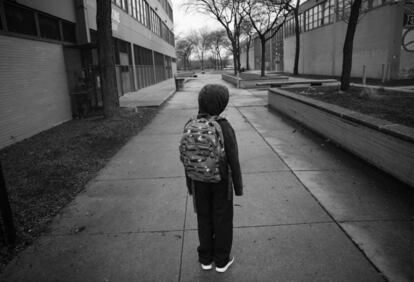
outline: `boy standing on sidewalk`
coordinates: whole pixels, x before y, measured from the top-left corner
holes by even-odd
[[[233,234],[233,186],[236,196],[242,196],[243,190],[241,171],[239,162],[237,141],[233,128],[227,120],[219,116],[227,106],[229,99],[229,91],[224,85],[210,84],[202,87],[198,98],[199,110],[196,121],[204,121],[207,125],[215,124],[219,133],[217,140],[223,144],[223,154],[217,162],[217,167],[213,168],[210,162],[205,159],[186,155],[186,148],[195,148],[194,144],[187,146],[180,145],[181,159],[185,166],[188,191],[193,197],[195,208],[197,215],[199,240],[198,255],[202,269],[207,270],[212,269],[214,261],[217,272],[225,272],[235,259],[230,256],[231,251]],[[198,177],[197,173],[204,173],[194,169],[201,163],[208,173],[215,170],[217,172],[213,181]],[[187,134],[192,138],[197,135],[197,140],[203,141],[205,136],[201,134],[192,135],[187,126],[191,121],[186,126]],[[210,134],[213,130],[208,129],[208,133],[204,129],[203,133]],[[206,156],[197,149],[198,156]],[[209,145],[210,150],[206,153],[211,155],[211,145]],[[196,127],[201,124],[197,122]]]

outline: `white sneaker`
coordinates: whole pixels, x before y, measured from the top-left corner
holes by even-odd
[[[207,265],[201,264],[201,268],[204,270],[210,270],[214,267],[213,266],[212,264]]]
[[[229,261],[224,267],[220,268],[221,267],[216,267],[216,271],[222,273],[223,273],[231,266],[234,261],[234,257],[232,257]]]

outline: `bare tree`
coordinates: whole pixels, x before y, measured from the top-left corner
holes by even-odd
[[[232,46],[234,69],[234,74],[238,73],[240,69],[240,34],[241,24],[245,16],[244,9],[243,7],[246,5],[246,1],[234,0],[187,0],[186,6],[191,9],[213,16],[224,28],[230,41]]]
[[[117,93],[116,84],[115,64],[113,47],[112,30],[112,22],[111,17],[112,7],[111,0],[101,0],[97,2],[97,12],[96,16],[97,28],[97,35],[99,63],[101,76],[101,85],[103,96],[103,106],[105,119],[111,117],[117,114],[119,109],[119,98]]]
[[[274,36],[280,29],[283,25],[289,13],[289,8],[288,6],[289,0],[246,0],[247,5],[244,6],[244,10],[252,25],[261,43],[261,77],[265,76],[265,56],[266,42]]]
[[[189,58],[193,50],[193,44],[190,40],[186,39],[180,39],[176,42],[175,47],[176,45],[176,53],[178,58],[181,58],[181,60],[184,70],[186,70],[188,69],[190,65]]]
[[[294,75],[298,75],[299,62],[300,50],[300,29],[299,14],[300,0],[297,0],[295,6],[291,3],[288,4],[289,8],[293,13],[295,25],[295,43],[296,41],[295,48],[295,53],[294,66],[293,73]]]
[[[251,43],[255,32],[251,23],[250,20],[246,19],[242,22],[241,32],[244,37],[245,37],[244,40],[246,48],[246,69],[248,70],[250,69],[249,60],[249,52]]]
[[[210,40],[210,32],[205,28],[201,28],[201,29],[196,31],[192,31],[188,37],[188,40],[192,42],[194,49],[197,53],[201,66],[201,70],[204,70],[204,56],[211,43]]]
[[[224,48],[228,48],[230,44],[226,36],[226,34],[225,30],[215,30],[210,33],[210,46],[215,58],[215,68],[220,69],[224,68],[223,67],[223,62],[221,53]]]
[[[366,14],[367,10],[367,6],[362,9],[362,0],[350,0],[345,2],[343,7],[339,7],[336,11],[337,16],[347,24],[347,30],[343,47],[343,58],[341,79],[341,83],[340,90],[344,91],[348,90],[350,86],[350,80],[352,68],[353,44],[355,34],[358,22],[362,19],[362,16]]]

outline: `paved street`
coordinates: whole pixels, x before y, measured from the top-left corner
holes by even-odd
[[[341,150],[327,141],[286,118],[268,110],[266,91],[236,89],[221,80],[219,75],[205,74],[186,83],[183,91],[178,92],[164,104],[158,115],[143,131],[129,141],[76,199],[59,214],[52,224],[50,232],[42,237],[13,261],[0,279],[7,281],[385,281],[414,281],[414,190]],[[197,226],[191,198],[187,195],[183,167],[179,160],[178,145],[184,123],[197,113],[197,94],[205,83],[219,83],[227,85],[231,91],[230,103],[224,114],[233,126],[237,135],[246,195],[235,198],[233,254],[235,258],[235,264],[224,274],[202,271],[197,261]]]

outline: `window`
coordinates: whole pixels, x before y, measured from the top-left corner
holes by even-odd
[[[132,2],[132,17],[136,19],[137,19],[137,13],[136,0],[131,0]]]
[[[8,3],[4,3],[4,6],[8,31],[13,32],[36,36],[37,34],[35,21],[34,12],[30,10],[15,6]]]
[[[143,11],[144,16],[144,20],[145,26],[149,27],[148,28],[152,27],[150,26],[149,13],[149,5],[145,0],[144,3],[144,13]]]
[[[73,23],[62,21],[61,21],[63,37],[63,41],[75,43],[76,41],[76,35],[75,28],[75,24]]]
[[[127,2],[128,10],[127,8],[129,15],[133,16],[133,12],[132,5],[133,0],[127,0]]]
[[[338,0],[338,7],[337,11],[338,19],[341,19],[339,20],[343,19],[344,13],[344,1],[342,0]]]
[[[374,7],[372,8],[377,7],[382,5],[382,0],[373,0],[372,3],[372,7]]]
[[[137,0],[137,18],[140,23],[142,23],[142,0]]]
[[[138,46],[134,45],[134,47],[135,63],[138,65],[151,65],[153,64],[152,55],[152,51],[148,49]]]
[[[46,15],[40,14],[39,13],[38,18],[40,31],[40,35],[41,37],[55,40],[60,40],[60,35],[59,24],[58,20],[52,17]]]
[[[97,31],[90,29],[89,32],[90,30],[90,34],[91,42],[93,43],[97,43]]]
[[[164,65],[164,57],[161,53],[155,52],[154,53],[155,61],[155,65],[160,66]]]
[[[121,7],[124,11],[128,11],[127,7],[128,3],[127,5],[127,0],[121,0]]]
[[[369,4],[368,0],[362,0],[361,7],[361,11],[364,11],[368,10],[368,4]]]

